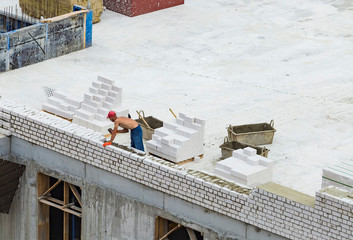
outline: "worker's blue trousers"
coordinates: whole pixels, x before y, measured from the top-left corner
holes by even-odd
[[[144,151],[143,138],[143,133],[142,129],[140,125],[139,124],[136,128],[132,129],[130,133],[131,139],[131,147],[132,147],[139,150]]]

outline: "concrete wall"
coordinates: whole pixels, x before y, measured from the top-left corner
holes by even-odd
[[[7,53],[8,45],[8,37],[5,35],[0,34],[0,72],[5,71],[6,71],[7,67],[6,66],[6,60],[9,58],[7,57],[8,51]]]
[[[85,14],[75,15],[59,21],[43,24],[39,23],[28,27],[2,34],[0,34],[0,71],[15,69],[36,63],[76,51],[92,45],[92,12],[90,11],[85,19]]]
[[[105,239],[129,239],[133,240],[140,239],[154,239],[155,227],[155,217],[159,216],[187,226],[203,233],[205,240],[226,239],[284,239],[270,233],[188,202],[106,171],[70,158],[20,139],[16,137],[9,137],[1,136],[0,143],[6,142],[11,145],[11,154],[2,155],[1,158],[14,162],[26,165],[26,170],[20,181],[20,185],[13,202],[9,214],[0,214],[0,239],[16,240],[25,239],[37,239],[37,232],[32,230],[37,228],[37,211],[38,207],[37,194],[37,181],[36,177],[38,172],[66,181],[81,187],[83,207],[82,228],[82,239],[88,240]]]
[[[307,196],[305,202],[300,198],[283,196],[281,192],[276,192],[262,187],[251,189],[242,187],[221,178],[202,172],[184,169],[161,159],[126,150],[112,146],[102,147],[103,135],[50,115],[4,99],[0,99],[0,119],[3,123],[1,127],[12,134],[12,138],[21,140],[22,144],[12,141],[11,150],[16,156],[27,158],[21,152],[25,151],[32,154],[30,159],[34,159],[51,169],[61,169],[65,173],[78,176],[85,170],[86,181],[91,181],[127,195],[139,202],[155,207],[186,222],[193,223],[216,232],[217,238],[246,239],[260,239],[252,236],[256,231],[248,233],[248,224],[263,230],[259,231],[272,237],[276,234],[288,239],[345,239],[353,234],[353,200],[348,195],[344,197],[337,197],[327,192],[317,192],[315,197]],[[43,151],[49,151],[60,154],[60,158],[51,162],[44,156]],[[158,207],[153,200],[163,195],[163,205]],[[89,173],[88,169],[99,169],[103,174]],[[26,141],[32,147],[24,147]],[[213,214],[205,217],[204,212]],[[133,183],[134,188],[126,182]],[[131,189],[134,193],[125,192]],[[106,179],[102,175],[111,177]],[[83,168],[80,164],[85,164]]]

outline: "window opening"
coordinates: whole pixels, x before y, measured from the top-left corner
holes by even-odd
[[[38,174],[38,201],[40,202],[39,211],[38,234],[40,240],[77,240],[81,239],[81,223],[82,213],[81,190],[80,188],[74,185],[52,177],[47,176],[43,174]]]
[[[169,220],[161,218],[162,217],[158,217],[156,218],[155,229],[155,240],[181,240],[179,239],[188,240],[203,240],[203,235],[202,233]]]

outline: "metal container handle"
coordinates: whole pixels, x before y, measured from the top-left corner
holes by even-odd
[[[274,120],[271,120],[270,122],[270,126],[273,127],[274,125]]]
[[[224,138],[224,143],[229,142],[229,140],[227,136]]]
[[[232,134],[235,134],[232,129],[232,125],[228,125],[230,126],[225,128]]]
[[[141,119],[140,113],[142,113],[143,118],[145,118],[145,115],[143,110],[141,110],[137,113],[139,114],[139,118]]]

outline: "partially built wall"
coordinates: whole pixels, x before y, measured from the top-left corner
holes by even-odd
[[[65,16],[65,15],[49,20],[45,23],[39,23],[35,24],[5,33],[0,33],[0,72],[19,68],[40,62],[86,48],[92,45],[92,11],[76,9],[78,11]]]
[[[251,189],[203,172],[185,169],[177,165],[132,149],[109,146],[103,149],[102,142],[103,138],[101,134],[40,111],[0,98],[0,130],[4,136],[0,140],[0,158],[25,165],[26,169],[8,215],[0,213],[0,239],[46,239],[38,228],[38,213],[42,205],[38,196],[38,174],[44,174],[62,180],[80,187],[82,195],[82,232],[81,239],[155,239],[155,224],[158,217],[166,218],[202,233],[204,240],[218,239],[350,239],[353,233],[353,201],[349,193],[336,189],[324,189],[316,193],[314,198],[276,184],[270,183]]]

